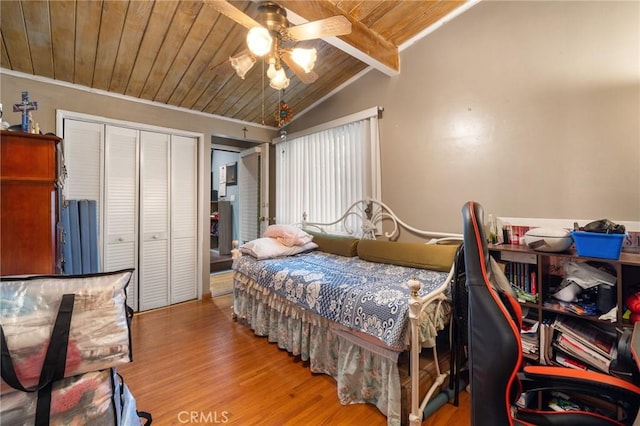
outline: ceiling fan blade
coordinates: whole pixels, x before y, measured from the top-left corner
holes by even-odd
[[[220,13],[226,16],[241,25],[249,29],[254,27],[263,26],[239,9],[234,6],[230,3],[224,0],[205,0],[205,4],[209,5]]]
[[[291,56],[290,52],[286,51],[281,52],[281,58],[294,73],[295,73],[299,80],[306,84],[310,84],[314,82],[318,79],[318,75],[315,72],[311,71],[309,73],[305,73],[301,66],[296,63]]]
[[[333,36],[344,35],[351,33],[351,23],[347,18],[342,15],[335,16],[306,23],[290,27],[285,30],[286,35],[294,41],[300,41]]]

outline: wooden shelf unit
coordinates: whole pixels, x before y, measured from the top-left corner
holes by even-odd
[[[539,350],[537,354],[522,353],[526,362],[537,364],[559,365],[555,359],[544,362],[540,359],[540,351],[544,350],[540,333],[543,327],[550,327],[542,323],[550,324],[557,316],[577,318],[582,321],[589,321],[611,331],[615,330],[619,339],[621,330],[633,328],[633,324],[623,317],[626,310],[625,303],[627,296],[640,290],[640,253],[634,253],[622,252],[618,260],[578,256],[574,249],[559,253],[542,252],[534,251],[523,245],[499,245],[489,245],[489,253],[496,261],[505,263],[504,258],[511,258],[515,255],[535,259],[535,264],[538,298],[536,302],[521,302],[521,306],[528,309],[529,313],[528,317],[538,321],[539,325],[538,332]],[[568,261],[579,263],[586,262],[596,262],[600,265],[608,265],[610,270],[615,272],[616,280],[615,300],[616,306],[616,322],[599,319],[598,316],[579,315],[566,311],[544,306],[545,301],[552,297],[549,288],[554,278],[556,282],[561,278],[562,267],[557,267]],[[542,391],[533,400],[538,409],[545,409],[551,397],[549,392]],[[625,379],[629,379],[630,372],[616,368],[609,368],[609,374]],[[547,335],[549,342],[553,340],[557,332],[551,328]],[[598,401],[583,401],[589,405],[601,407]],[[505,262],[517,262],[513,259]],[[552,353],[558,349],[553,348]],[[549,351],[544,353],[549,356]]]
[[[549,312],[572,316],[587,320],[618,326],[631,327],[632,325],[629,321],[622,318],[625,311],[624,304],[626,297],[634,291],[634,285],[640,285],[640,253],[621,252],[619,260],[578,256],[574,249],[558,253],[534,251],[523,245],[497,244],[499,245],[489,245],[489,251],[496,260],[502,261],[502,253],[506,252],[517,253],[536,257],[537,273],[537,287],[539,294],[537,303],[526,302],[521,305],[538,310],[538,317],[542,318],[544,312]],[[545,300],[550,297],[549,288],[551,275],[556,275],[551,269],[553,265],[568,261],[573,261],[577,263],[588,262],[596,262],[610,265],[617,279],[616,284],[617,319],[613,324],[609,321],[604,321],[592,316],[584,316],[556,310],[543,306]]]
[[[0,134],[0,206],[2,212],[0,222],[0,275],[37,274],[54,274],[60,272],[60,246],[57,233],[60,203],[58,199],[58,173],[59,161],[57,151],[57,146],[61,139],[54,135],[42,135],[2,130]]]

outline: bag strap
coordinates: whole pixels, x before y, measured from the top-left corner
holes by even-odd
[[[152,423],[152,417],[151,413],[143,411],[138,411],[139,410],[136,411],[139,417],[140,418],[145,420],[147,421],[142,424],[145,426],[150,426]]]
[[[62,298],[44,359],[38,385],[32,388],[25,388],[20,382],[16,374],[3,329],[0,324],[1,362],[0,373],[3,380],[12,387],[23,392],[38,392],[35,421],[36,426],[45,426],[49,424],[49,420],[51,401],[51,391],[54,382],[63,378],[66,365],[66,359],[70,327],[75,295],[66,293]]]
[[[52,391],[53,383],[63,378],[66,366],[67,352],[70,328],[75,296],[74,294],[64,294],[62,299],[58,313],[44,361],[39,384],[43,386],[38,392],[35,421],[35,426],[48,426],[49,424]]]
[[[28,389],[24,388],[17,378],[10,353],[8,347],[4,331],[2,326],[0,323],[0,357],[1,361],[0,366],[0,374],[2,378],[7,384],[16,389],[25,392],[32,392],[38,390],[38,388]]]

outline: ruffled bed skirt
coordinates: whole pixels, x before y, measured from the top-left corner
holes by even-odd
[[[398,352],[380,350],[353,343],[354,339],[331,327],[328,320],[298,307],[280,296],[269,292],[241,273],[234,272],[234,311],[238,318],[246,321],[256,335],[267,337],[269,341],[310,363],[311,372],[328,374],[336,380],[338,397],[341,404],[367,403],[374,404],[387,418],[388,425],[401,425],[401,389],[397,358]]]

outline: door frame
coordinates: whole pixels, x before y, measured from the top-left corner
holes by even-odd
[[[258,213],[260,226],[259,234],[262,235],[267,226],[270,224],[270,166],[270,159],[269,157],[271,144],[270,142],[261,143],[249,148],[241,148],[228,145],[212,143],[211,150],[219,150],[237,152],[240,156],[247,155],[258,152],[260,156],[260,188],[259,193],[260,205]]]

